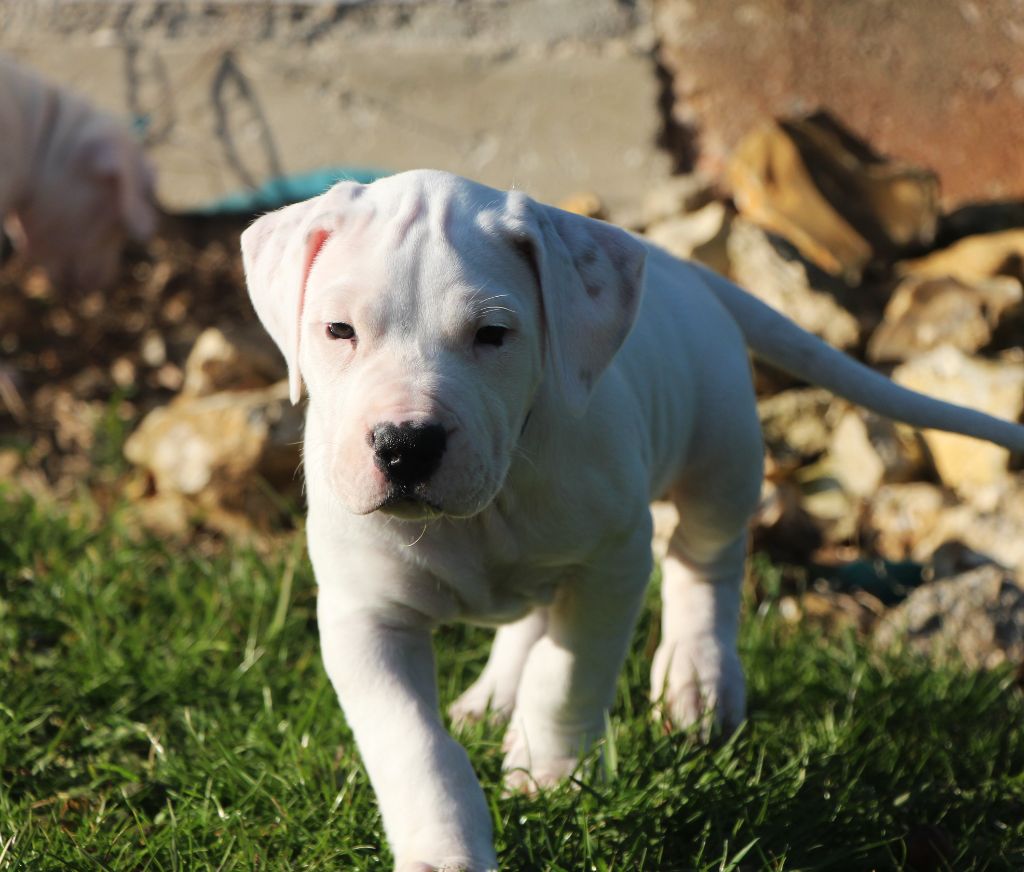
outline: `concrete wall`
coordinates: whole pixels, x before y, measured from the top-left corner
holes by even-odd
[[[397,170],[426,166],[450,169],[500,187],[517,186],[551,202],[579,190],[597,191],[614,210],[634,208],[643,193],[668,173],[670,161],[655,145],[661,125],[649,18],[645,6],[619,0],[429,0],[367,3],[157,2],[5,2],[0,4],[0,48],[60,82],[74,86],[101,105],[134,120],[143,129],[160,173],[159,195],[170,209],[189,209],[278,174],[341,165]]]

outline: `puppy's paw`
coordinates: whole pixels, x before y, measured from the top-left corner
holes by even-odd
[[[476,723],[485,719],[496,724],[504,724],[509,720],[515,699],[515,688],[505,691],[483,675],[475,682],[448,707],[448,714],[454,727],[458,728],[464,725]]]
[[[506,734],[503,745],[505,756],[502,767],[505,794],[520,793],[533,796],[540,791],[555,787],[566,780],[579,766],[580,756],[554,753],[530,753],[529,745],[523,738],[523,733],[514,727],[510,727]],[[582,749],[585,740],[581,734],[578,744]]]
[[[487,861],[477,861],[463,857],[458,857],[450,859],[443,859],[436,862],[414,861],[398,861],[395,866],[395,872],[497,872],[497,863]]]
[[[656,651],[652,667],[651,699],[654,706],[654,717],[671,729],[686,730],[698,725],[702,739],[707,740],[713,730],[733,731],[745,717],[745,682],[737,651],[711,636],[696,640],[663,640]]]
[[[575,770],[579,763],[578,757],[543,760],[535,762],[529,767],[514,764],[507,758],[503,765],[503,779],[505,795],[516,794],[535,795],[541,791],[556,787],[565,781]]]

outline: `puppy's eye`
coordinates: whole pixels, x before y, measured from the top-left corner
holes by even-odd
[[[508,328],[495,325],[480,327],[475,334],[475,344],[480,345],[487,345],[496,347],[500,347],[503,343],[508,332]]]
[[[329,339],[341,339],[350,340],[355,338],[355,331],[351,324],[343,322],[331,322],[327,324],[326,331]]]

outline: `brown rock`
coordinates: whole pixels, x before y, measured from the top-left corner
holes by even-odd
[[[723,274],[729,271],[729,262],[727,248],[727,240],[732,217],[724,203],[716,201],[707,204],[694,212],[665,219],[648,227],[644,235],[652,242],[680,258],[695,260]]]
[[[279,353],[267,334],[259,325],[248,324],[225,328],[211,327],[201,332],[186,361],[182,394],[194,397],[203,397],[222,391],[244,391],[267,387],[286,377],[286,370]]]
[[[1007,490],[990,510],[980,510],[970,505],[958,505],[944,512],[935,530],[929,531],[918,546],[920,553],[930,552],[933,556],[946,543],[959,543],[1002,566],[1020,573],[1024,571],[1024,493],[1017,489]]]
[[[646,227],[699,210],[710,203],[713,197],[713,187],[711,181],[706,175],[699,173],[690,173],[669,178],[647,193],[644,198],[642,209],[642,220]]]
[[[975,280],[969,284],[950,277],[922,277],[912,276],[901,282],[887,304],[882,321],[871,337],[867,349],[867,357],[874,362],[903,361],[944,344],[968,353],[976,352],[988,344],[1003,315],[1024,299],[1024,290],[1019,280],[1007,276]]]
[[[729,180],[739,212],[758,224],[789,239],[804,256],[828,272],[856,285],[866,264],[875,259],[886,259],[908,246],[930,243],[936,232],[938,209],[938,181],[932,172],[885,163],[824,115],[818,115],[798,120],[763,125],[746,136],[736,148],[729,165]]]
[[[749,221],[737,218],[732,224],[728,239],[728,253],[731,276],[742,286],[804,328],[837,347],[848,350],[859,342],[860,328],[856,318],[840,304],[839,300],[848,289],[807,262],[784,240],[767,232]]]
[[[910,429],[859,408],[851,408],[841,417],[832,434],[828,453],[830,469],[844,490],[857,497],[866,498],[873,494],[882,483],[903,482],[918,476],[928,465],[926,454],[918,436]]]
[[[771,454],[784,464],[790,458],[800,461],[809,461],[817,458],[827,450],[838,414],[839,407],[833,394],[822,388],[799,388],[784,391],[758,401],[758,410],[765,442]]]
[[[874,639],[882,647],[907,647],[940,660],[959,659],[972,668],[992,668],[1007,662],[1015,664],[1024,663],[1024,590],[1013,575],[995,565],[988,565],[953,578],[924,585],[916,590],[902,603],[889,611],[876,628]]]
[[[882,485],[870,500],[863,517],[864,539],[871,543],[873,549],[887,560],[900,561],[910,558],[927,563],[936,544],[931,549],[919,547],[923,539],[938,528],[941,516],[954,502],[940,486],[922,482]]]
[[[266,489],[296,496],[298,481],[295,471],[298,465],[303,416],[288,400],[287,381],[260,390],[224,392],[200,397],[184,395],[148,414],[125,444],[126,459],[148,471],[157,495],[181,494],[205,512],[229,510],[252,514],[257,523],[274,515],[276,509]]]
[[[822,533],[824,540],[829,543],[840,543],[849,541],[855,537],[858,522],[859,500],[845,489],[835,475],[828,460],[824,459],[810,466],[800,469],[795,477],[802,491],[802,507],[815,521]]]
[[[941,488],[925,483],[884,485],[869,504],[862,519],[862,536],[880,554],[890,560],[911,559],[926,566],[926,570],[932,578],[948,576],[954,568],[976,565],[980,561],[989,561],[1018,572],[1024,572],[1024,490],[1008,489],[990,510],[982,510],[970,504],[957,501]]]
[[[1007,360],[992,362],[971,358],[949,346],[943,346],[903,364],[892,373],[897,383],[929,395],[974,408],[1011,421],[1018,420],[1024,408],[1024,363]],[[992,505],[992,498],[1007,481],[1008,450],[996,445],[961,435],[928,430],[923,435],[942,481],[964,496],[975,500],[981,505]]]
[[[769,478],[764,481],[759,507],[752,520],[753,544],[754,550],[769,553],[775,560],[802,562],[822,544],[822,537],[817,521],[804,509],[802,492],[797,484],[787,479],[773,480]]]
[[[965,283],[969,283],[999,275],[1006,275],[1024,279],[1024,227],[987,234],[981,234],[964,238],[947,247],[917,259],[899,263],[898,270],[901,274],[930,278],[951,277]]]

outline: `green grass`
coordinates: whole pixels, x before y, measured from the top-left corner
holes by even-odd
[[[311,571],[298,543],[280,545],[268,558],[242,547],[212,556],[128,534],[116,519],[78,527],[32,502],[7,496],[0,507],[0,868],[39,870],[389,869],[391,864],[371,790],[319,660]],[[504,870],[901,869],[908,851],[925,849],[929,833],[952,844],[948,863],[920,868],[1024,869],[1024,701],[1011,676],[932,668],[908,658],[881,659],[851,637],[829,638],[778,621],[769,602],[746,620],[742,643],[750,690],[750,720],[730,742],[710,749],[653,728],[644,699],[652,626],[646,617],[622,680],[602,776],[534,798],[500,796],[500,732],[482,725],[463,737],[491,801]],[[487,634],[451,627],[437,635],[442,696],[450,700],[483,665]]]

